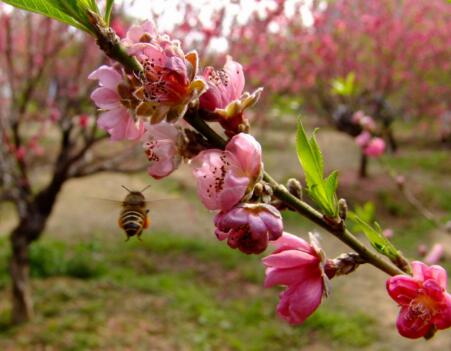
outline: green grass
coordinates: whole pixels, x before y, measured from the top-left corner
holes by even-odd
[[[117,340],[113,334],[110,339],[101,336],[110,333],[101,327],[120,314],[128,327],[122,333],[136,333],[133,324],[162,325],[161,337],[174,348],[178,345],[188,346],[193,350],[296,350],[314,340],[327,340],[338,347],[362,347],[370,344],[377,339],[370,319],[361,313],[334,309],[327,304],[302,326],[292,327],[281,321],[274,315],[278,297],[278,289],[262,289],[263,268],[257,256],[247,256],[229,248],[224,243],[176,236],[164,233],[154,233],[142,242],[103,242],[97,239],[89,243],[76,244],[44,239],[32,247],[30,260],[33,277],[35,305],[38,314],[35,320],[24,329],[16,328],[6,328],[9,311],[4,305],[0,310],[0,325],[5,327],[0,335],[0,344],[13,341],[17,347],[28,345],[48,345],[60,350],[87,350],[98,347],[107,349],[114,344],[124,348],[134,344],[133,337]],[[5,264],[9,254],[5,240],[0,249],[0,278],[7,282]]]
[[[398,171],[406,172],[411,171],[417,171],[421,169],[422,172],[431,173],[451,172],[449,151],[445,150],[412,150],[403,149],[397,154],[383,158],[389,165]]]

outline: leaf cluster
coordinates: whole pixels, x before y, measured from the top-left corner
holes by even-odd
[[[308,138],[301,122],[299,120],[296,139],[296,146],[298,158],[303,169],[306,178],[307,190],[310,196],[321,209],[325,215],[332,218],[336,218],[338,214],[338,209],[336,191],[338,184],[337,172],[333,171],[328,177],[324,178],[324,163],[321,151],[315,137],[316,129],[310,138]]]
[[[1,0],[4,2],[15,7],[46,16],[77,28],[90,34],[94,34],[94,29],[88,18],[88,12],[91,11],[97,14],[101,13],[95,0]],[[109,23],[114,0],[107,0],[105,8],[105,22]]]

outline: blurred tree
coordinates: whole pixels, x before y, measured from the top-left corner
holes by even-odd
[[[2,146],[0,152],[0,201],[13,202],[19,221],[10,236],[12,251],[10,266],[13,296],[12,321],[18,323],[30,319],[33,313],[29,279],[29,245],[40,238],[60,192],[65,182],[72,178],[82,177],[103,171],[131,172],[143,169],[144,164],[131,164],[127,160],[138,151],[128,146],[127,150],[109,143],[106,133],[97,129],[95,108],[88,97],[95,83],[87,79],[88,74],[102,62],[101,54],[93,40],[61,24],[45,18],[16,10],[10,12],[0,4],[0,142]]]
[[[444,0],[394,0],[368,1],[339,0],[335,1],[255,1],[251,7],[248,2],[230,0],[206,9],[181,0],[179,7],[185,20],[174,25],[178,38],[194,41],[199,51],[209,53],[210,60],[220,66],[223,61],[222,52],[214,52],[219,39],[228,41],[228,53],[243,64],[248,82],[254,86],[265,86],[265,96],[291,95],[302,100],[304,108],[326,117],[330,123],[334,123],[333,113],[343,102],[332,90],[332,82],[353,72],[358,88],[353,105],[348,107],[355,111],[362,109],[377,121],[392,150],[397,148],[391,127],[395,116],[416,119],[427,116],[430,123],[439,123],[439,116],[450,109],[451,53],[451,6]],[[157,14],[156,19],[164,16]]]

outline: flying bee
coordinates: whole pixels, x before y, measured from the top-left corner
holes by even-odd
[[[107,202],[111,204],[116,208],[120,208],[120,213],[117,221],[118,227],[125,232],[127,242],[131,237],[135,236],[140,240],[144,229],[148,228],[151,222],[148,216],[149,212],[150,212],[149,207],[152,203],[152,207],[166,201],[176,200],[173,198],[168,198],[147,200],[143,194],[144,191],[148,189],[150,185],[139,191],[132,190],[122,185],[122,186],[128,193],[122,201],[105,198],[93,197],[92,199],[103,203]]]
[[[128,193],[122,203],[122,207],[118,221],[118,226],[123,229],[127,237],[127,241],[133,236],[137,236],[141,240],[140,238],[144,229],[148,228],[150,224],[150,220],[148,217],[149,210],[147,207],[147,203],[143,193],[150,186],[147,186],[140,191],[133,191],[124,186],[122,186]]]

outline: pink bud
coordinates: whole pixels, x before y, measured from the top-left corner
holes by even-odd
[[[80,128],[84,129],[88,127],[89,120],[89,116],[87,114],[83,114],[79,116],[78,123],[80,127]]]
[[[228,211],[217,214],[214,221],[216,228],[215,233],[219,240],[227,240],[228,245],[233,248],[237,248],[241,251],[247,254],[255,253],[256,254],[263,252],[266,248],[269,240],[277,240],[282,234],[283,228],[282,217],[279,211],[271,205],[265,204],[241,204]]]

